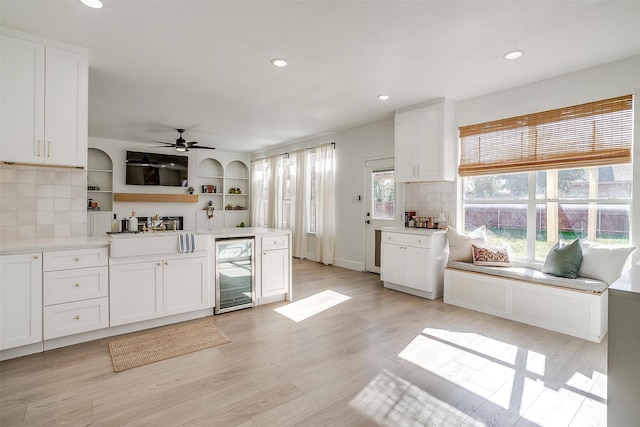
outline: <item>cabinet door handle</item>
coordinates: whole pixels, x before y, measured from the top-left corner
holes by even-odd
[[[35,255],[34,254],[33,259],[37,259],[35,260],[39,259],[39,255]]]
[[[72,285],[75,287],[80,287],[80,283],[78,282],[77,282]]]
[[[419,177],[421,172],[420,168],[422,167],[418,166],[417,167],[417,175],[415,175]]]
[[[157,266],[161,266],[162,265],[159,261],[157,264]]]
[[[75,260],[74,261],[78,262],[81,260],[79,259],[81,258],[77,257],[73,259]]]
[[[75,317],[76,320],[79,320],[80,318],[79,314],[78,316],[77,314]]]
[[[41,140],[37,140],[37,157],[40,157],[41,155]]]
[[[166,265],[170,265],[169,264],[166,260],[164,264]]]
[[[49,139],[47,147],[47,157],[51,157],[51,142]]]

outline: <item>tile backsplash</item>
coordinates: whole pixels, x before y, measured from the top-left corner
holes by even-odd
[[[424,182],[422,183],[411,183],[405,184],[404,195],[405,211],[415,211],[418,216],[438,216],[441,212],[444,213],[450,225],[455,226],[456,222],[457,196],[457,182]]]
[[[87,179],[86,170],[79,169],[44,167],[20,165],[0,165],[0,240],[39,238],[85,236],[87,232]]]

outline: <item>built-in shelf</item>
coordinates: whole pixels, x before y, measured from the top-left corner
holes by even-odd
[[[119,202],[167,202],[190,203],[198,203],[198,194],[160,194],[138,193],[114,193],[114,201]]]
[[[88,148],[88,155],[87,178],[87,198],[97,205],[102,211],[111,211],[113,207],[112,188],[113,190],[113,174],[112,161],[109,155],[100,149],[94,148]],[[96,190],[88,188],[98,188]]]

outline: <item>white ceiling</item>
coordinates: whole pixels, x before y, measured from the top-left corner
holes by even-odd
[[[224,150],[249,152],[391,117],[394,110],[440,97],[465,99],[640,54],[640,1],[470,1],[282,1],[104,0],[104,9],[89,9],[77,0],[0,0],[0,22],[4,26],[88,47],[90,68],[89,135],[95,137],[130,141],[175,140],[175,127],[188,128],[185,138]],[[506,62],[501,55],[512,49],[525,49],[525,55],[517,61]],[[282,70],[271,66],[271,58],[286,58],[290,65]],[[381,92],[392,96],[387,102],[375,99]]]

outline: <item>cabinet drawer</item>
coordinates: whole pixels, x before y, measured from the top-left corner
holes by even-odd
[[[108,296],[108,266],[55,271],[46,272],[43,274],[44,282],[43,291],[44,289],[43,301],[44,305],[58,304]]]
[[[46,306],[43,310],[44,326],[44,340],[105,328],[109,326],[108,313],[108,297],[105,297],[83,301]]]
[[[276,236],[262,236],[262,250],[279,249],[288,248],[288,235],[280,235]]]
[[[383,230],[382,237],[382,243],[386,243],[426,248],[430,248],[431,244],[431,236],[412,234],[385,232]]]
[[[108,262],[108,247],[100,247],[102,248],[81,249],[77,250],[59,251],[44,252],[43,257],[43,271],[51,271],[76,268],[81,268],[102,266],[106,266]]]

